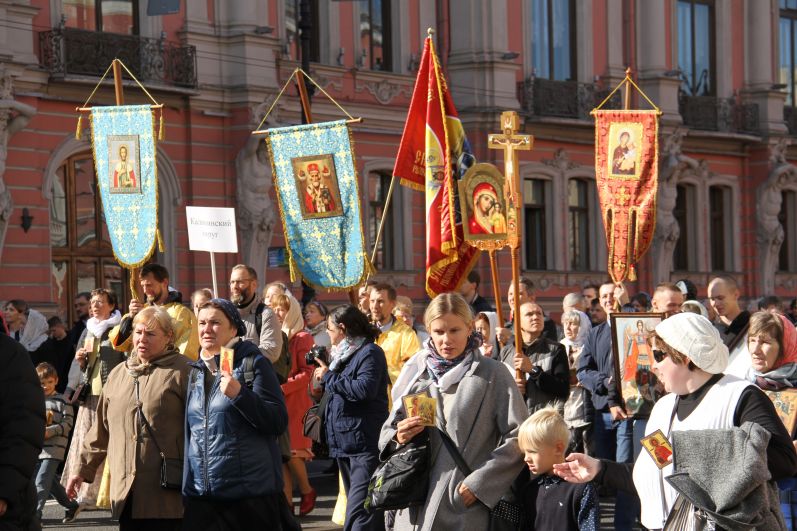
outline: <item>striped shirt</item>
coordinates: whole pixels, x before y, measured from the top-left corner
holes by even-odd
[[[65,456],[69,433],[73,427],[74,419],[73,407],[68,403],[62,394],[54,394],[45,398],[45,405],[49,422],[46,427],[46,437],[42,451],[39,456],[39,459],[52,459],[63,460]],[[51,411],[52,420],[49,420]]]

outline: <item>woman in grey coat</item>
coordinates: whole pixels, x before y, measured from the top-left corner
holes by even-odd
[[[511,375],[500,362],[479,354],[480,336],[473,334],[471,308],[459,294],[447,293],[436,297],[425,311],[424,322],[431,336],[420,351],[406,362],[392,390],[393,408],[380,436],[380,450],[392,451],[419,435],[426,429],[419,416],[407,417],[402,396],[424,392],[436,400],[435,420],[438,428],[446,430],[472,471],[466,478],[442,442],[437,430],[427,429],[432,444],[432,463],[427,498],[423,506],[401,510],[396,515],[394,530],[410,529],[483,530],[488,528],[489,507],[493,507],[506,492],[523,467],[523,455],[517,444],[518,427],[529,414]]]

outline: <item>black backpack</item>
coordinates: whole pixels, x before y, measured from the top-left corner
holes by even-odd
[[[284,332],[280,332],[282,335],[282,348],[278,360],[272,364],[280,384],[286,383],[291,369],[291,358],[288,346],[288,338]],[[262,327],[263,312],[267,306],[261,301],[257,306],[255,315],[256,321],[256,329],[258,341]]]

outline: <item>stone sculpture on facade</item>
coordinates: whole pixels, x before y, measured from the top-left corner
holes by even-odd
[[[692,160],[682,154],[682,139],[688,133],[685,129],[676,128],[666,139],[663,143],[659,159],[659,172],[656,223],[652,248],[653,284],[669,281],[673,266],[673,253],[677,242],[680,236],[680,228],[673,212],[676,205],[677,195],[677,184],[680,174],[689,167]]]

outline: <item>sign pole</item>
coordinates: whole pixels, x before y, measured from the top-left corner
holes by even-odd
[[[501,326],[505,325],[500,296],[500,289],[498,275],[498,270],[497,259],[495,250],[488,251],[490,262],[492,280],[494,296],[496,303],[496,313],[498,321]]]
[[[519,121],[517,113],[513,111],[506,111],[501,114],[501,124],[502,134],[489,134],[488,139],[488,148],[503,150],[505,171],[508,193],[508,217],[507,224],[512,262],[512,284],[515,295],[512,311],[513,315],[515,342],[515,358],[522,357],[522,337],[519,319],[520,310],[519,291],[520,266],[519,253],[521,230],[518,221],[518,214],[522,204],[522,195],[519,176],[517,150],[532,150],[533,136],[523,134],[516,134],[519,128]],[[520,370],[516,370],[516,379],[520,380],[524,377]]]
[[[212,290],[214,298],[218,298],[217,283],[217,276],[215,260],[215,254],[213,251],[209,251],[210,257],[212,277]]]

